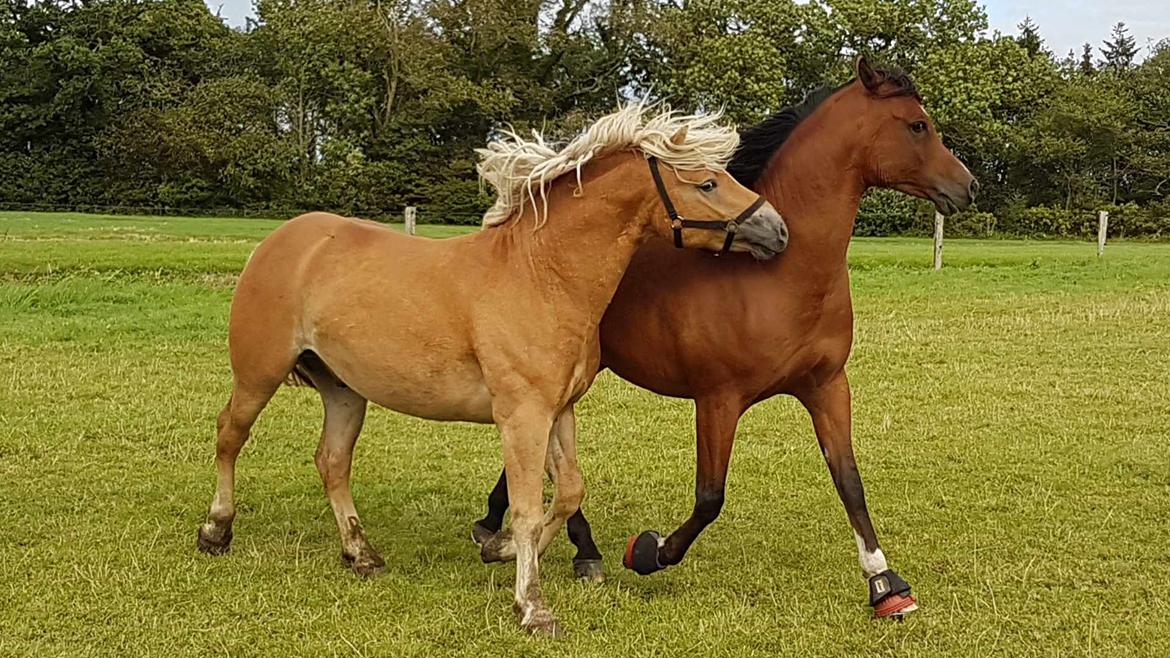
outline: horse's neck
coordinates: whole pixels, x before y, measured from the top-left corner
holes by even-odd
[[[804,273],[803,277],[836,278],[846,271],[848,248],[861,198],[866,188],[855,135],[831,129],[827,118],[819,118],[814,114],[799,126],[773,159],[757,183],[757,191],[771,201],[784,217],[790,232],[790,247],[781,260],[787,267]]]
[[[591,167],[583,181],[583,195],[576,196],[576,177],[568,176],[554,183],[549,192],[548,214],[537,229],[537,213],[529,206],[507,229],[512,257],[521,262],[530,283],[539,286],[548,294],[563,295],[573,300],[597,322],[610,302],[636,250],[648,235],[649,209],[645,191],[615,184],[623,181],[622,170],[603,162]],[[538,200],[539,213],[543,216],[543,204]]]

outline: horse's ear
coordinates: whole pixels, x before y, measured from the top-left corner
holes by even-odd
[[[875,94],[885,80],[885,76],[870,65],[864,55],[858,57],[856,64],[856,71],[857,77],[869,92]]]
[[[688,126],[685,125],[680,127],[670,139],[671,143],[680,147],[685,141],[688,130]]]

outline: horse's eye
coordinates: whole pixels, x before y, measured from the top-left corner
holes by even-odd
[[[714,180],[707,180],[702,183],[698,186],[700,190],[706,192],[710,192],[717,188],[717,182]]]
[[[916,121],[910,124],[910,128],[913,132],[917,134],[921,134],[927,131],[927,126],[926,122],[922,121]]]

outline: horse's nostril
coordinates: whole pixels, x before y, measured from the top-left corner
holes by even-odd
[[[976,198],[981,187],[977,179],[972,179],[972,180],[969,186],[969,194],[972,199]]]

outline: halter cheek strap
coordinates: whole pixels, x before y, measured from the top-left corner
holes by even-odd
[[[667,214],[671,222],[674,238],[674,244],[676,248],[684,248],[682,230],[687,229],[721,230],[726,232],[724,243],[719,253],[729,253],[740,224],[756,213],[765,202],[763,197],[757,196],[756,200],[736,217],[730,220],[698,220],[686,219],[679,215],[673,204],[667,191],[659,169],[657,158],[652,156],[647,159],[651,173]]]

